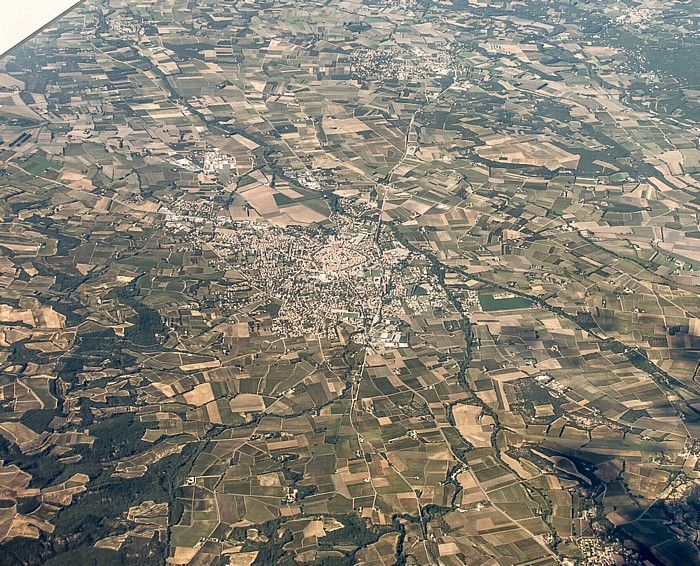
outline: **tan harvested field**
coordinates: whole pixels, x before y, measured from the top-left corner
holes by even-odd
[[[210,383],[203,383],[198,385],[192,390],[183,394],[186,402],[198,407],[206,404],[213,400],[214,396],[211,387]]]
[[[265,410],[265,404],[261,396],[253,394],[240,394],[230,401],[230,407],[233,412],[257,412]]]
[[[12,442],[22,446],[37,439],[39,435],[28,427],[18,422],[5,422],[0,424],[0,434]]]
[[[580,157],[557,147],[550,143],[527,139],[523,140],[495,138],[487,141],[487,145],[478,147],[475,152],[481,157],[496,162],[544,167],[553,170],[563,167],[573,169],[577,167]]]
[[[30,326],[35,326],[35,320],[31,310],[25,309],[27,310],[13,308],[11,305],[3,304],[0,307],[0,322],[20,322]]]
[[[179,369],[184,372],[194,372],[214,368],[218,367],[222,364],[219,360],[211,360],[213,361],[208,361],[196,363],[183,364],[179,366]]]
[[[462,436],[466,439],[476,448],[487,447],[491,445],[491,438],[493,419],[487,416],[482,416],[482,411],[481,407],[472,405],[459,404],[454,406],[452,410],[456,426]]]

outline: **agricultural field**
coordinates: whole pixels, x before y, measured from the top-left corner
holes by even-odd
[[[689,2],[341,0],[326,1],[88,0],[0,60],[0,565],[74,564],[463,566],[650,565],[700,564],[700,88],[698,16]]]

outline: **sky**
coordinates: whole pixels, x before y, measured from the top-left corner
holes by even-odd
[[[78,0],[0,0],[0,55],[4,54],[11,48],[58,16],[72,6],[76,4]]]

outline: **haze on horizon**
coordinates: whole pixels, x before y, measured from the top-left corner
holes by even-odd
[[[6,0],[0,3],[0,56],[6,55],[8,51],[56,18],[73,6],[79,4],[78,0]]]

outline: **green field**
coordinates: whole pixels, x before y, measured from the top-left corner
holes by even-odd
[[[499,299],[489,294],[484,294],[479,296],[479,301],[483,310],[487,312],[518,309],[531,307],[532,302],[528,299],[520,297],[515,297]]]
[[[35,165],[28,169],[30,173],[35,175],[39,175],[43,174],[46,170],[50,168],[55,170],[59,170],[62,166],[60,164],[45,160],[46,159],[34,156],[31,161]]]

